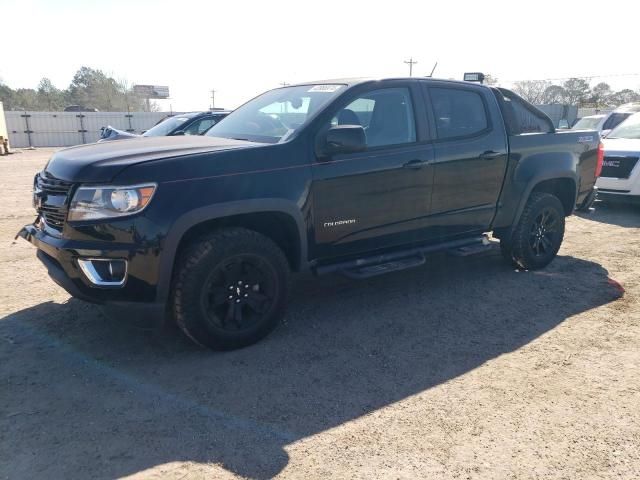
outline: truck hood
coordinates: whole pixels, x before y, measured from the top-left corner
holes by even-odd
[[[169,136],[165,137],[142,137],[125,140],[82,145],[60,150],[53,155],[45,168],[46,172],[58,179],[73,182],[109,182],[124,169],[135,164],[174,157],[236,149],[259,147],[262,144],[245,141],[214,137],[202,136]]]

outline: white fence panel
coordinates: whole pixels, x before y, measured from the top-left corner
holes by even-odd
[[[31,117],[26,117],[29,122],[29,129],[31,133],[32,146],[38,147],[55,146],[64,146],[82,143],[83,139],[80,129],[78,119],[75,112],[25,112]]]
[[[9,138],[12,147],[20,148],[29,146],[28,136],[25,132],[26,129],[25,124],[25,120],[21,116],[25,112],[9,111],[5,111],[5,117]]]
[[[6,113],[7,129],[12,147],[22,148],[32,146],[36,147],[55,146],[69,146],[98,141],[101,127],[111,126],[117,129],[139,134],[146,131],[171,113],[164,112],[25,112],[11,111]]]

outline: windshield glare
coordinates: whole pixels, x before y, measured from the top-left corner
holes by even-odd
[[[160,123],[150,129],[143,134],[143,136],[164,136],[185,122],[189,119],[189,117],[181,116],[175,116],[166,119]]]
[[[612,131],[606,138],[640,139],[640,114],[634,114],[621,124]]]
[[[290,138],[316,113],[330,100],[339,94],[344,89],[344,85],[335,85],[321,84],[319,85],[306,85],[281,88],[269,91],[250,101],[233,112],[222,122],[213,126],[206,134],[207,136],[232,138],[264,143],[278,143],[283,142]]]
[[[577,122],[572,128],[574,130],[580,130],[584,129],[591,130],[597,129],[598,125],[603,117],[584,117]]]

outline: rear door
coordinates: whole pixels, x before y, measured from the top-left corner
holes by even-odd
[[[487,231],[494,216],[506,169],[508,152],[506,133],[497,102],[489,89],[479,86],[440,82],[423,82],[431,120],[436,137],[433,188],[430,213],[429,237],[441,240],[459,235]]]
[[[359,124],[366,130],[367,150],[362,152],[336,155],[329,159],[317,159],[313,165],[313,210],[314,242],[312,255],[316,258],[345,256],[411,242],[420,238],[420,230],[425,227],[428,216],[432,177],[433,146],[426,141],[426,116],[419,87],[416,82],[395,81],[376,83],[365,89],[359,89],[329,112],[319,133],[333,125]]]

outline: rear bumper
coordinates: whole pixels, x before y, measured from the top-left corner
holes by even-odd
[[[128,248],[120,244],[106,244],[101,242],[79,241],[74,241],[52,236],[33,225],[27,225],[21,229],[17,236],[24,238],[38,249],[37,257],[45,266],[51,279],[75,298],[94,303],[114,305],[134,309],[144,316],[155,316],[159,318],[164,315],[164,303],[155,301],[156,286],[148,283],[135,272],[127,278],[127,282],[120,288],[102,288],[92,285],[82,272],[77,263],[77,259],[85,257],[95,257],[119,259],[125,258],[129,261],[135,256],[139,271],[143,261],[154,262],[153,258],[148,258],[136,248]],[[105,249],[110,245],[112,249]]]
[[[631,192],[607,190],[603,191],[602,188],[598,193],[598,199],[607,202],[636,203],[640,203],[640,194],[638,195],[631,194]]]

